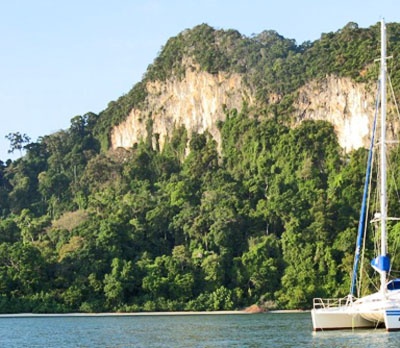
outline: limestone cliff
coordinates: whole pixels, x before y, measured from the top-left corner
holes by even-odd
[[[184,125],[189,132],[193,131],[201,133],[207,130],[220,145],[220,135],[216,125],[219,120],[224,120],[225,116],[223,109],[225,105],[229,109],[234,108],[241,109],[244,100],[251,106],[255,99],[250,88],[244,84],[241,75],[221,73],[215,75],[188,68],[184,78],[180,80],[176,78],[163,82],[149,82],[146,87],[148,93],[145,110],[132,109],[125,121],[112,129],[111,136],[112,148],[124,147],[129,148],[142,139],[147,137],[147,119],[151,117],[153,134],[159,134],[159,144],[161,148],[174,128]],[[334,125],[340,145],[347,151],[368,145],[368,141],[374,109],[374,93],[363,84],[358,84],[349,78],[339,78],[331,76],[321,81],[312,81],[298,90],[297,97],[294,103],[295,111],[293,116],[295,124],[307,119],[328,121]]]
[[[365,84],[358,84],[349,78],[338,78],[330,76],[321,81],[314,81],[301,88],[298,92],[298,98],[295,103],[296,113],[295,123],[298,123],[305,119],[320,120],[324,120],[333,124],[337,134],[339,143],[346,152],[368,145],[370,135],[371,123],[374,113],[374,98],[373,93],[369,90]]]
[[[184,126],[190,136],[193,131],[199,133],[208,131],[220,145],[220,136],[217,125],[225,116],[224,108],[241,110],[244,102],[249,106],[249,114],[271,116],[276,109],[291,127],[306,119],[330,121],[336,130],[339,142],[346,152],[361,147],[368,147],[371,124],[375,111],[375,88],[373,82],[378,75],[378,65],[373,63],[379,55],[379,43],[378,26],[362,29],[352,22],[334,33],[323,34],[319,40],[298,45],[294,40],[284,38],[276,32],[267,30],[255,36],[247,37],[234,30],[217,30],[205,24],[187,30],[168,40],[160,53],[148,68],[142,80],[125,97],[112,104],[100,115],[96,130],[104,148],[130,147],[142,139],[148,140],[150,134],[153,142],[162,148],[174,129]],[[389,28],[388,45],[391,53],[397,50],[400,25],[392,23]],[[392,80],[396,90],[400,84],[398,69],[393,69]],[[399,128],[399,121],[391,122],[389,112],[389,127],[394,131]]]
[[[223,107],[241,109],[243,102],[253,103],[253,99],[249,88],[245,87],[239,74],[233,74],[219,73],[215,75],[188,68],[183,79],[173,78],[164,83],[158,82],[149,82],[146,86],[148,94],[146,102],[146,110],[132,109],[125,121],[111,130],[111,144],[114,149],[120,147],[128,148],[148,135],[147,122],[147,117],[151,117],[152,125],[152,132],[159,135],[159,144],[161,148],[174,129],[182,125],[190,132],[194,131],[200,133],[207,131],[220,143],[220,135],[216,125],[219,120],[223,120],[225,116]]]

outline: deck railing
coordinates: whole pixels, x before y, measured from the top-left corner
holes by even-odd
[[[349,304],[354,301],[354,298],[349,296],[345,296],[347,297],[339,298],[314,298],[313,301],[313,309],[329,308],[333,308],[338,307],[345,306]]]

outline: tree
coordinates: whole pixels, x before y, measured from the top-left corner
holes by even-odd
[[[241,267],[244,271],[243,280],[245,284],[248,295],[254,300],[257,301],[261,299],[266,300],[272,300],[275,292],[279,289],[280,283],[280,273],[282,272],[283,266],[281,251],[278,239],[273,235],[268,235],[250,239],[249,244],[249,250],[242,255],[241,260],[243,267]]]
[[[46,266],[46,262],[38,249],[32,245],[31,245],[19,242],[12,244],[4,243],[0,245],[0,283],[2,283],[2,292],[16,297],[26,295],[31,295],[46,289],[47,284]]]
[[[10,141],[10,150],[8,150],[8,153],[12,153],[16,150],[19,150],[21,156],[22,154],[22,149],[24,148],[24,144],[28,144],[31,140],[29,136],[25,134],[26,133],[22,134],[20,132],[16,132],[14,133],[10,133],[4,137]]]
[[[134,282],[133,265],[131,261],[122,260],[118,258],[113,258],[111,265],[111,272],[105,275],[104,280],[104,292],[109,308],[114,310],[121,306],[123,303],[128,301],[128,297],[133,288]]]

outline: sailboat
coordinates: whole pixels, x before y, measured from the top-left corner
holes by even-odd
[[[371,155],[374,147],[375,121],[373,129],[366,176],[358,235],[350,294],[342,299],[330,299],[314,298],[311,314],[314,331],[342,329],[374,328],[384,326],[387,331],[393,331],[400,330],[400,279],[387,280],[390,269],[390,259],[387,246],[387,221],[399,219],[387,217],[387,198],[386,149],[388,141],[386,139],[387,70],[386,41],[386,27],[385,22],[382,18],[381,25],[380,91],[380,138],[378,143],[380,154],[380,178],[379,182],[380,188],[380,211],[374,215],[372,222],[378,223],[380,231],[380,254],[370,264],[380,275],[380,286],[377,292],[357,299],[355,295],[357,268],[363,236],[363,220],[366,216],[367,195],[369,178],[371,170]]]

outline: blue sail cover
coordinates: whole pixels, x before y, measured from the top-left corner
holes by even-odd
[[[372,260],[371,262],[371,266],[378,272],[388,272],[390,269],[390,260],[389,256],[385,256],[381,255]]]

